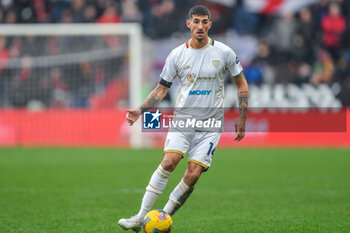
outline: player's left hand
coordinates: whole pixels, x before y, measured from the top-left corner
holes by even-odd
[[[235,125],[236,136],[234,140],[237,141],[239,141],[243,139],[245,135],[245,119],[240,117],[236,120]]]

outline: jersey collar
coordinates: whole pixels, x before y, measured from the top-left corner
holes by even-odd
[[[214,40],[209,37],[208,39],[208,43],[207,45],[203,47],[203,48],[207,46],[209,44],[212,45],[214,45]],[[190,43],[191,39],[187,41],[186,44],[186,48],[190,48],[191,47]]]

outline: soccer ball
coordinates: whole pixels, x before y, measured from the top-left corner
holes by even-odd
[[[145,215],[144,222],[144,231],[147,233],[170,233],[172,229],[173,225],[173,222],[171,217],[163,210],[153,210],[149,212]]]

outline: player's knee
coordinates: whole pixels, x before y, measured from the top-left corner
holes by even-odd
[[[176,153],[166,153],[162,162],[161,165],[163,169],[168,171],[171,172],[173,171],[179,162],[182,158],[182,156]]]
[[[198,180],[200,178],[201,172],[193,170],[188,170],[185,175],[184,180],[185,183],[190,186],[193,186]]]
[[[162,163],[161,164],[162,168],[167,171],[172,172],[175,168],[177,164],[176,161],[175,161],[171,159],[163,159]]]

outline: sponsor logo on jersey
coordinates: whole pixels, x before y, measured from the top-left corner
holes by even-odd
[[[213,91],[211,90],[191,90],[190,92],[189,90],[189,95],[211,95],[209,94]]]
[[[143,114],[143,128],[146,129],[160,129],[161,127],[161,111],[160,113],[158,109],[156,112],[152,111],[145,111]]]
[[[219,67],[220,63],[220,61],[218,60],[213,60],[212,62],[214,67],[217,68]]]

